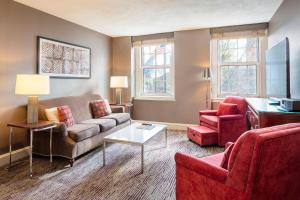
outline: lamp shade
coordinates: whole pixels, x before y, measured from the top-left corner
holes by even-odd
[[[19,74],[18,76],[17,74],[15,92],[16,94],[27,95],[42,95],[49,94],[50,92],[49,76],[43,75],[23,74]]]
[[[128,80],[127,76],[111,76],[110,81],[110,87],[113,88],[128,88]]]

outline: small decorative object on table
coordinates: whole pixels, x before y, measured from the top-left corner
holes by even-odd
[[[11,155],[12,151],[12,138],[13,128],[18,128],[25,129],[30,131],[30,149],[29,153],[30,167],[30,177],[33,177],[32,168],[32,152],[33,144],[32,146],[33,140],[33,132],[36,132],[48,130],[50,131],[50,139],[49,143],[50,147],[49,146],[50,162],[50,166],[51,168],[52,160],[52,129],[56,126],[55,123],[48,121],[37,121],[39,122],[34,124],[24,123],[8,123],[7,125],[9,128],[9,151],[10,157],[8,171],[11,167],[11,163],[12,159]]]
[[[155,125],[147,123],[143,123],[139,126],[137,126],[137,129],[151,130],[156,127],[155,126]]]

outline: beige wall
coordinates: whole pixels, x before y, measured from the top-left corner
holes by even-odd
[[[78,95],[86,93],[99,93],[105,97],[109,97],[109,87],[108,82],[112,63],[111,62],[111,38],[80,26],[66,21],[22,5],[11,0],[0,0],[0,93],[1,97],[0,106],[0,153],[7,152],[8,140],[6,123],[10,121],[15,121],[24,120],[26,114],[25,109],[19,106],[26,104],[27,100],[25,96],[18,96],[14,94],[16,74],[23,73],[36,73],[37,47],[37,36],[39,35],[67,42],[91,47],[92,51],[92,79],[51,79],[51,94],[40,98],[50,98],[68,95]],[[25,135],[19,132],[14,135],[14,144],[25,145]]]
[[[284,0],[282,4],[275,14],[272,18],[269,24],[269,38],[268,40],[269,44],[269,48],[275,45],[286,37],[290,38],[289,39],[290,49],[290,66],[291,90],[291,94],[292,98],[300,99],[300,14],[299,9],[300,11],[300,5],[299,0]]]
[[[176,101],[160,101],[138,100],[134,100],[134,119],[154,121],[178,123],[198,123],[198,110],[205,109],[210,105],[209,100],[206,103],[206,91],[209,98],[209,82],[201,80],[200,73],[201,71],[200,66],[209,66],[210,60],[210,34],[208,29],[202,29],[204,30],[183,31],[175,32],[174,36],[175,50],[175,95]],[[118,56],[113,55],[113,63],[120,62],[117,60],[126,60],[126,65],[122,65],[122,72],[128,75],[130,71],[130,64],[128,61],[130,57],[128,45],[130,45],[129,40],[129,36],[127,39],[113,38],[114,48],[117,42],[120,49],[127,50],[124,52],[120,52]]]
[[[116,38],[113,38],[113,44],[112,63],[113,61],[112,75],[117,75],[128,76],[128,80],[129,86],[128,84],[128,89],[123,88],[123,93],[122,98],[123,96],[122,102],[129,102],[131,97],[130,91],[131,83],[131,37],[120,37]],[[111,98],[112,102],[115,102],[115,89],[111,89]]]

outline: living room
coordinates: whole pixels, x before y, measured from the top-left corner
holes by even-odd
[[[300,2],[296,0],[224,0],[156,1],[134,0],[129,1],[87,0],[0,0],[0,88],[2,97],[0,107],[0,199],[225,199],[300,199],[299,145],[300,139],[300,78],[300,27]]]

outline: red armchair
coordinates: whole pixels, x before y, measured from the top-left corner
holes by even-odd
[[[289,124],[254,130],[249,131],[240,136],[230,151],[202,158],[197,158],[181,153],[176,153],[175,157],[176,163],[176,200],[230,200],[234,199],[239,200],[248,200],[252,199],[259,200],[267,200],[265,199],[280,200],[284,199],[300,200],[300,140],[300,123]],[[228,166],[221,167],[222,159],[228,159]]]
[[[208,145],[217,144],[223,146],[228,142],[235,142],[239,136],[247,130],[246,114],[247,108],[247,103],[243,97],[234,96],[226,97],[220,105],[218,110],[214,110],[200,111],[199,116],[200,126],[193,126],[188,128],[188,138],[201,145]],[[227,107],[221,106],[222,103],[225,103],[231,110],[226,111]],[[231,109],[233,105],[235,109]],[[226,112],[229,113],[231,114],[226,114]]]

